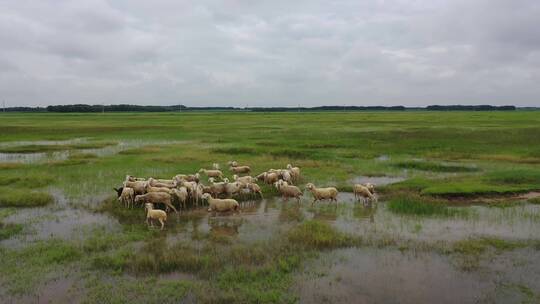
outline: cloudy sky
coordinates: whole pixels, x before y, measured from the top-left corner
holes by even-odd
[[[249,0],[205,1],[92,0],[86,1],[36,0],[0,0],[0,98],[10,106],[81,103],[114,104],[118,103],[205,106],[289,106],[344,105],[512,104],[540,106],[540,0],[416,0],[254,1]]]

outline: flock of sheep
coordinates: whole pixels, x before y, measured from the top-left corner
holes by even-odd
[[[245,165],[240,165],[235,161],[228,161],[229,171],[234,174],[232,183],[224,176],[218,163],[214,163],[211,169],[201,169],[195,174],[179,174],[170,179],[139,178],[127,175],[122,187],[113,189],[117,192],[118,200],[129,208],[135,205],[144,205],[146,212],[146,222],[152,227],[155,220],[159,221],[163,230],[167,217],[167,213],[171,210],[178,212],[176,206],[184,209],[201,206],[206,202],[209,212],[239,211],[240,205],[234,197],[262,197],[262,191],[257,182],[263,182],[269,185],[273,185],[281,195],[284,200],[295,198],[299,203],[303,192],[296,185],[301,177],[300,168],[288,164],[286,169],[271,169],[254,177],[250,176],[251,168]],[[312,195],[314,199],[312,204],[319,200],[328,200],[337,202],[338,190],[334,187],[318,188],[312,183],[307,183],[306,188]],[[353,192],[357,200],[362,200],[364,204],[370,201],[376,201],[373,184],[353,184]],[[208,184],[203,184],[200,178],[203,173],[208,179]],[[154,209],[156,204],[163,204],[166,210]]]

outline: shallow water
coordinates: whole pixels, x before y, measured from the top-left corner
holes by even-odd
[[[299,294],[300,303],[505,303],[521,303],[528,298],[517,286],[525,286],[533,290],[537,290],[540,277],[540,266],[535,262],[540,256],[539,251],[509,252],[496,258],[497,264],[494,268],[491,259],[487,259],[481,263],[479,272],[463,272],[453,266],[450,257],[428,252],[402,252],[395,250],[368,248],[351,248],[322,253],[317,260],[309,262],[295,280],[296,284],[293,290]],[[514,265],[517,258],[524,260],[521,265]]]
[[[504,208],[479,206],[457,207],[451,208],[465,208],[470,210],[469,216],[446,217],[433,217],[402,216],[391,213],[386,207],[386,202],[381,202],[366,206],[356,201],[351,193],[339,193],[338,204],[322,201],[312,206],[308,193],[299,205],[295,201],[283,202],[279,197],[241,203],[243,210],[239,213],[208,213],[204,207],[195,210],[181,211],[180,215],[170,214],[166,229],[169,238],[173,240],[189,240],[201,233],[208,233],[216,237],[224,236],[247,242],[253,242],[261,240],[268,240],[280,233],[286,231],[304,219],[315,219],[326,222],[341,231],[369,239],[418,240],[426,242],[455,241],[473,237],[490,237],[521,240],[540,240],[540,205],[525,204]],[[144,220],[144,212],[141,208],[141,224]]]
[[[405,177],[393,176],[382,176],[378,177],[368,176],[358,176],[352,179],[351,178],[351,183],[358,184],[362,184],[371,183],[375,185],[376,186],[381,186],[399,182],[403,181],[407,178]]]
[[[89,235],[89,231],[95,228],[101,227],[109,231],[117,231],[122,228],[116,219],[106,214],[91,212],[87,210],[73,207],[63,195],[58,191],[51,191],[55,199],[55,203],[48,206],[35,208],[19,208],[16,213],[7,217],[3,221],[7,223],[20,223],[25,225],[22,233],[10,239],[1,241],[0,244],[11,248],[22,246],[33,241],[51,239],[83,239]]]

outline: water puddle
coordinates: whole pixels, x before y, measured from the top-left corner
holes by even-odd
[[[105,214],[91,212],[84,209],[73,208],[60,191],[50,190],[51,194],[55,197],[55,203],[48,206],[36,208],[25,208],[17,209],[17,212],[7,217],[3,221],[6,223],[19,223],[24,225],[23,232],[14,237],[0,242],[0,244],[9,247],[20,247],[33,241],[51,239],[63,239],[68,240],[79,239],[83,239],[88,235],[88,231],[98,227],[103,227],[109,231],[113,231],[121,229],[121,227],[116,219]]]
[[[358,184],[372,183],[373,184],[377,186],[381,186],[395,183],[403,181],[407,178],[403,177],[395,176],[358,176],[352,179],[351,178],[351,183]]]
[[[402,252],[395,250],[367,248],[351,248],[322,253],[319,259],[308,263],[303,272],[295,279],[296,285],[294,289],[299,295],[301,303],[515,303],[522,303],[523,299],[519,288],[504,288],[504,286],[521,286],[526,283],[536,285],[526,287],[537,291],[540,266],[535,261],[540,257],[540,253],[536,251],[528,253],[512,252],[499,256],[495,268],[490,258],[482,262],[480,272],[463,272],[454,267],[449,257],[427,252]],[[517,257],[523,257],[522,266],[513,265]],[[531,266],[534,270],[526,271]]]
[[[540,235],[540,206],[527,204],[506,208],[500,208],[480,206],[461,207],[470,210],[470,216],[445,218],[435,217],[420,217],[395,215],[388,210],[384,202],[364,207],[361,203],[356,203],[352,194],[340,193],[341,206],[336,207],[317,208],[317,212],[325,214],[327,221],[339,230],[349,233],[373,237],[389,236],[396,239],[410,239],[428,241],[453,241],[471,237],[487,236],[491,237],[526,240],[531,239],[538,239]]]

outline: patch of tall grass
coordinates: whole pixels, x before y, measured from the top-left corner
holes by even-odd
[[[290,242],[304,246],[308,248],[319,249],[328,249],[351,246],[360,244],[361,240],[344,233],[340,232],[325,222],[314,220],[305,221],[289,231],[288,235],[288,239]]]
[[[50,194],[46,192],[34,191],[27,189],[9,188],[3,187],[5,188],[0,188],[0,207],[31,207],[44,206],[54,202],[54,197]]]
[[[468,215],[468,210],[454,207],[449,207],[445,204],[439,201],[414,195],[407,196],[399,196],[391,199],[387,204],[388,209],[392,212],[399,214],[425,216],[441,216],[445,217],[462,216]]]

